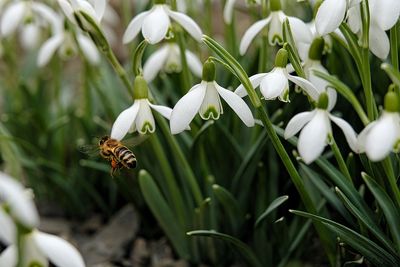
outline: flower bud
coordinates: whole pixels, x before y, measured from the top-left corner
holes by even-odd
[[[275,58],[275,67],[286,68],[287,63],[288,59],[288,53],[286,49],[280,48],[282,49],[279,49]]]
[[[138,99],[143,99],[148,98],[148,87],[147,83],[143,77],[143,76],[140,75],[136,77],[134,83],[134,87],[133,96],[135,100]]]
[[[324,92],[320,94],[318,101],[317,108],[325,110],[327,109],[329,102],[329,98],[327,93]]]
[[[321,37],[314,39],[309,49],[309,53],[308,55],[309,59],[314,60],[319,60],[323,57],[322,56],[324,50],[325,42],[323,38]]]
[[[272,12],[274,11],[278,11],[282,9],[281,4],[281,0],[271,0],[270,3],[270,8]]]
[[[395,92],[391,91],[385,95],[384,102],[384,107],[386,111],[391,112],[398,112],[399,110],[399,98],[397,94]]]
[[[216,70],[215,63],[211,60],[209,59],[203,64],[202,79],[204,81],[210,82],[215,80],[216,76]]]

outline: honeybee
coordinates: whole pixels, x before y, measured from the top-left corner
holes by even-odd
[[[100,155],[104,158],[110,161],[112,170],[110,171],[112,176],[116,170],[124,168],[131,169],[136,167],[137,161],[134,153],[119,141],[115,139],[113,139],[108,136],[104,136],[99,140],[99,144]]]

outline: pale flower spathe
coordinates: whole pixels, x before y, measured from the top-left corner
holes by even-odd
[[[370,160],[375,161],[379,161],[384,159],[391,151],[395,149],[397,150],[396,146],[400,140],[400,114],[397,112],[393,112],[383,111],[383,112],[379,119],[367,125],[365,129],[359,134],[358,140],[358,144],[361,152],[365,152]]]
[[[172,109],[164,106],[151,104],[147,98],[142,99],[136,99],[133,105],[122,112],[120,114],[117,118],[112,127],[111,134],[111,138],[118,140],[122,140],[127,133],[137,131],[141,134],[153,133],[156,127],[154,117],[151,110],[152,108],[166,118],[170,120]]]
[[[155,4],[151,10],[143,12],[134,17],[127,27],[123,37],[123,41],[125,44],[131,42],[138,34],[141,30],[143,36],[151,45],[159,42],[165,38],[170,27],[171,22],[171,18],[181,25],[194,39],[200,42],[202,37],[202,32],[200,28],[193,19],[181,12],[172,11],[168,5],[164,4]]]
[[[158,50],[153,53],[147,60],[143,68],[143,76],[147,82],[151,82],[157,75],[161,70],[163,70],[168,73],[177,72],[181,72],[182,68],[181,63],[181,55],[180,50],[177,44],[169,43],[164,45]],[[185,50],[185,55],[189,69],[193,72],[192,73],[198,77],[201,77],[202,73],[202,64],[199,58],[195,54],[188,50]]]
[[[217,120],[223,112],[222,104],[220,98],[224,99],[226,103],[230,106],[246,126],[250,127],[254,126],[254,118],[249,108],[242,98],[230,91],[220,86],[214,81],[206,82],[208,81],[202,81],[201,83],[192,87],[189,92],[178,101],[172,111],[170,122],[170,127],[172,134],[177,134],[187,129],[190,123],[198,112],[202,119],[206,120],[211,119]]]
[[[58,0],[59,5],[66,16],[71,22],[76,23],[75,17],[74,16],[74,12],[78,12],[80,11],[84,12],[89,15],[98,23],[100,23],[106,10],[107,3],[106,0],[87,0],[89,1],[83,0]]]

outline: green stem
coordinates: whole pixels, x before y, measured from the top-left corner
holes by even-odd
[[[133,67],[133,72],[135,76],[142,75],[143,70],[142,69],[142,60],[144,52],[148,44],[149,43],[145,40],[143,40],[137,47],[134,53],[133,58],[132,69]]]
[[[188,183],[193,195],[196,202],[197,206],[200,206],[203,200],[202,194],[196,178],[189,164],[178,143],[171,133],[168,125],[164,119],[157,114],[155,114],[158,123],[167,140],[167,141],[171,148],[181,168],[186,174],[185,178]]]
[[[22,230],[22,227],[17,224],[17,259],[17,263],[16,267],[25,267],[23,266],[24,260],[24,241],[24,230]]]
[[[267,59],[267,54],[268,36],[268,32],[266,28],[265,27],[262,31],[261,43],[260,47],[259,58],[258,72],[261,73],[265,72],[266,71]],[[262,0],[262,14],[263,18],[266,18],[268,13],[267,2],[266,0]]]
[[[186,46],[184,34],[182,28],[178,25],[177,25],[173,28],[175,28],[176,37],[181,57],[182,72],[181,76],[182,80],[183,93],[185,93],[191,88],[192,80],[191,74],[189,70],[187,61],[186,56]]]
[[[108,49],[105,53],[106,56],[109,61],[117,74],[123,83],[128,93],[133,97],[133,92],[129,78],[125,70],[120,63],[111,49]]]
[[[390,30],[390,36],[391,58],[391,62],[393,66],[396,70],[399,70],[399,61],[398,48],[399,50],[398,41],[398,36],[399,26],[399,22],[397,22],[394,27]]]
[[[367,112],[369,120],[373,120],[375,119],[378,112],[373,94],[371,79],[371,75],[369,57],[369,49],[367,48],[363,48],[362,51],[362,61],[361,65],[362,71],[361,75],[365,98],[366,100]]]
[[[346,164],[345,160],[344,160],[339,148],[333,136],[330,134],[328,138],[330,139],[330,145],[340,169],[340,170],[344,176],[349,179],[349,180],[352,184],[352,178]]]
[[[185,213],[184,202],[181,196],[181,193],[175,180],[174,174],[171,168],[168,160],[163,148],[157,135],[153,134],[152,138],[150,138],[150,142],[153,148],[156,157],[158,157],[158,163],[159,163],[164,175],[163,179],[164,178],[167,184],[168,190],[167,189],[168,194],[168,198],[172,203],[174,210],[177,215],[178,219],[182,226],[189,226],[185,219],[186,211]]]
[[[397,207],[400,207],[400,193],[399,188],[397,184],[397,179],[395,174],[393,170],[393,166],[390,157],[386,157],[382,162],[383,168],[384,169],[386,174],[392,191],[396,202],[397,203]]]
[[[205,19],[204,26],[205,24],[205,31],[207,35],[213,35],[213,19],[212,21],[213,15],[213,4],[211,0],[205,0],[205,8],[206,16],[204,16],[208,19]]]

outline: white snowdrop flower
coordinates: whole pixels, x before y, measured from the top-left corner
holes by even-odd
[[[359,134],[358,141],[360,152],[365,152],[370,160],[375,161],[383,160],[392,151],[399,151],[400,137],[400,122],[399,105],[397,95],[393,92],[388,92],[385,97],[385,109],[382,113],[379,119],[367,125],[367,127]]]
[[[312,35],[309,28],[307,26],[303,21],[295,17],[287,16],[281,9],[280,0],[270,0],[271,11],[270,15],[266,18],[259,21],[255,23],[247,30],[242,38],[240,45],[240,54],[243,55],[245,54],[250,44],[257,34],[265,27],[269,24],[268,38],[270,45],[283,44],[283,37],[282,26],[285,20],[288,19],[290,24],[293,37],[296,44],[301,43],[311,43],[312,39]]]
[[[390,40],[385,32],[393,27],[399,19],[400,13],[400,1],[396,0],[369,0],[370,17],[369,38],[369,47],[371,52],[380,59],[386,59],[390,51]],[[360,9],[359,5],[349,8],[348,22],[349,26],[354,33],[361,34],[362,26]]]
[[[141,134],[153,133],[156,129],[154,117],[151,110],[154,110],[161,114],[164,118],[170,119],[171,115],[172,109],[164,106],[151,104],[148,98],[148,86],[146,80],[141,76],[136,76],[134,84],[134,102],[132,106],[124,110],[117,118],[112,127],[111,134],[111,138],[118,140],[122,140],[128,132],[133,132],[137,131]]]
[[[143,76],[147,82],[151,82],[157,75],[161,70],[163,70],[168,73],[176,72],[180,72],[182,71],[180,50],[178,45],[174,43],[167,43],[149,57],[144,65],[143,70]],[[201,77],[202,69],[202,65],[199,58],[195,54],[188,50],[186,50],[185,53],[186,58],[189,69],[198,77]]]
[[[38,56],[37,63],[39,67],[42,67],[48,63],[56,51],[58,50],[60,58],[68,58],[78,53],[78,49],[77,44],[88,61],[92,64],[98,64],[100,61],[100,55],[93,41],[78,31],[76,33],[76,42],[72,32],[64,29],[64,24],[62,20],[58,20],[54,28],[53,36],[49,38],[46,42],[44,42],[39,51]]]
[[[232,23],[232,21],[234,9],[235,4],[237,0],[227,0],[224,7],[223,14],[225,23],[230,24]],[[246,0],[247,4],[261,4],[261,0]]]
[[[75,16],[74,18],[74,13],[80,11],[84,12],[89,15],[98,23],[100,23],[106,10],[107,2],[106,0],[58,0],[59,5],[64,13],[71,22],[76,23]]]
[[[203,72],[203,77],[201,83],[194,86],[189,90],[189,92],[178,101],[172,111],[170,122],[171,134],[177,134],[187,129],[197,112],[203,120],[207,120],[212,119],[217,120],[223,112],[223,108],[220,98],[222,98],[234,111],[247,127],[254,127],[254,118],[249,107],[241,97],[217,84],[215,80],[215,64],[209,60],[204,63]]]
[[[193,38],[200,42],[202,36],[202,32],[200,28],[193,19],[181,12],[172,11],[168,5],[164,3],[160,4],[155,4],[151,10],[143,12],[134,17],[127,27],[123,37],[123,41],[125,44],[131,42],[141,30],[144,37],[151,45],[159,42],[165,38],[170,27],[171,22],[171,18],[181,25]],[[166,2],[164,1],[155,1],[158,2]]]
[[[63,239],[56,236],[44,233],[35,229],[23,235],[21,240],[23,253],[22,264],[23,267],[34,266],[48,266],[50,261],[58,267],[84,267],[85,265],[82,257],[75,247]],[[0,239],[8,246],[0,255],[0,266],[16,266],[18,258],[17,245],[16,237],[17,233],[16,227],[14,223],[3,210],[0,209]]]
[[[289,101],[289,81],[291,81],[297,85],[305,91],[309,96],[315,100],[319,99],[318,98],[319,94],[316,88],[307,80],[303,78],[295,76],[290,75],[286,67],[287,63],[287,51],[284,49],[280,49],[277,54],[274,68],[270,72],[266,73],[261,73],[254,75],[249,78],[251,83],[254,88],[260,87],[260,90],[263,96],[266,100],[272,100],[278,98],[282,101],[287,102]],[[246,96],[247,92],[242,84],[235,91],[235,93],[242,97]]]
[[[354,6],[355,6],[361,2],[361,0],[324,0],[318,10],[315,19],[316,29],[319,35],[323,36],[330,33],[335,31],[340,25],[345,18],[347,10]]]
[[[40,40],[41,29],[53,24],[56,19],[57,21],[57,14],[48,6],[42,3],[27,1],[14,1],[5,6],[0,22],[0,32],[3,37],[7,37],[19,30],[20,32],[21,44],[24,48],[29,49],[36,47]]]
[[[6,205],[12,218],[21,224],[28,228],[33,228],[37,226],[39,221],[39,217],[37,211],[33,202],[30,196],[26,194],[25,190],[21,184],[11,177],[5,174],[0,172],[0,210],[2,210],[2,205]],[[6,265],[0,265],[1,267]]]
[[[332,135],[331,121],[335,123],[342,130],[349,145],[352,150],[358,153],[359,151],[357,143],[357,135],[351,126],[344,120],[331,114],[328,108],[328,95],[325,93],[321,93],[319,99],[317,108],[312,111],[299,113],[290,120],[285,130],[284,135],[285,139],[289,139],[301,130],[297,145],[300,156],[306,164],[310,164],[319,157],[322,153],[329,140],[329,135]]]

